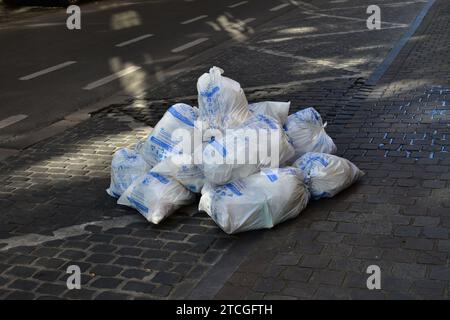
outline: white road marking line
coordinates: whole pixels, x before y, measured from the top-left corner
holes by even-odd
[[[274,83],[267,85],[258,86],[250,87],[245,87],[243,88],[245,92],[272,89],[265,93],[268,96],[279,96],[280,92],[273,89],[280,89],[284,90],[290,88],[288,87],[293,87],[298,88],[298,86],[304,84],[309,83],[313,83],[325,81],[330,81],[340,79],[355,79],[359,77],[363,77],[367,76],[368,72],[362,72],[362,73],[349,76],[350,75],[345,75],[332,77],[328,77],[316,78],[304,80],[300,80],[283,83]],[[249,94],[248,97],[249,100],[253,100],[253,94]],[[256,99],[256,94],[255,97]]]
[[[0,121],[0,129],[7,127],[24,119],[28,117],[28,116],[23,114],[19,114],[7,118]]]
[[[319,10],[320,8],[316,6],[309,3],[307,3],[303,1],[294,0],[290,0],[290,2],[294,5],[298,6],[301,5],[305,7],[305,6],[310,8],[312,10]]]
[[[141,36],[140,36],[136,38],[123,42],[115,45],[117,47],[123,47],[130,44],[140,41],[153,36],[153,34],[146,34]]]
[[[40,76],[46,74],[63,68],[73,64],[77,62],[75,61],[66,61],[66,62],[59,64],[31,74],[19,78],[19,80],[29,80]]]
[[[237,7],[245,4],[249,2],[247,1],[242,1],[237,3],[227,6],[229,7],[227,8],[235,8]]]
[[[313,15],[310,17],[304,19],[307,19],[321,17],[327,17],[341,19],[345,20],[358,21],[366,22],[368,20],[361,18],[357,18],[344,16],[327,14],[323,14],[309,11],[306,11],[302,13],[309,15]],[[387,25],[397,26],[408,27],[408,24],[395,23],[391,22],[382,21],[382,24]]]
[[[200,38],[196,40],[195,40],[178,47],[171,50],[172,53],[177,53],[185,50],[202,43],[210,39],[208,38]]]
[[[85,229],[86,227],[91,225],[98,226],[105,230],[112,228],[116,228],[125,227],[135,222],[142,221],[135,215],[130,216],[124,216],[107,220],[95,221],[77,225],[61,228],[53,231],[51,236],[32,233],[0,240],[0,244],[6,244],[6,246],[0,248],[0,251],[4,251],[21,246],[37,246],[43,243],[50,241],[62,239],[85,234],[89,234],[93,233]]]
[[[141,69],[141,67],[135,66],[131,66],[122,70],[103,78],[93,82],[82,88],[85,90],[91,90],[106,84],[134,72]]]
[[[322,59],[318,59],[297,55],[292,54],[274,50],[267,49],[251,46],[246,46],[247,49],[252,50],[263,53],[281,57],[289,58],[301,61],[309,64],[314,65],[321,67],[326,67],[330,68],[343,70],[357,73],[361,73],[361,70],[344,64],[334,62],[330,60]]]
[[[385,3],[381,4],[381,6],[386,7],[390,7],[401,6],[411,4],[425,3],[428,1],[426,0],[420,0],[418,1],[407,1],[399,2]],[[336,7],[332,8],[320,9],[315,9],[318,11],[331,11],[344,10],[362,8],[367,8],[367,5],[360,5],[358,6]]]
[[[367,28],[364,29],[350,31],[334,32],[326,33],[312,34],[300,36],[288,37],[273,39],[262,40],[258,42],[261,43],[274,43],[296,39],[313,38],[330,36],[335,35],[343,35],[355,33],[374,32],[379,30],[370,30]],[[380,30],[393,29],[404,28],[406,27],[400,26],[395,26],[393,27],[386,27],[382,29],[378,29]]]
[[[207,15],[201,15],[199,16],[194,18],[181,22],[182,25],[188,24],[194,22],[205,18],[209,16]]]
[[[246,18],[248,19],[244,19],[243,22],[246,24],[250,23],[256,20],[256,18]]]
[[[289,3],[283,3],[285,4],[281,4],[270,9],[269,11],[274,12],[282,9],[290,5]]]
[[[65,23],[38,23],[34,24],[28,24],[24,26],[32,28],[39,27],[43,27],[58,26],[62,26],[67,24]]]

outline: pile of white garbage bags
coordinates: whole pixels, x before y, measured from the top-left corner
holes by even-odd
[[[111,168],[111,184],[107,191],[109,195],[118,198],[118,204],[129,206],[137,210],[150,222],[157,224],[181,207],[193,203],[200,194],[199,210],[207,213],[223,231],[229,234],[258,229],[270,228],[284,221],[298,216],[311,199],[332,197],[358,180],[364,173],[348,160],[333,155],[337,149],[332,139],[327,134],[320,114],[313,108],[307,108],[289,115],[290,102],[267,101],[249,104],[239,83],[222,75],[223,69],[214,67],[198,79],[198,108],[181,103],[171,106],[146,139],[137,143],[135,150],[119,149],[113,156]]]
[[[244,178],[238,179],[224,185],[214,187],[208,184],[203,190],[199,205],[199,210],[204,211],[216,222],[221,229],[230,234],[257,229],[271,228],[277,224],[297,216],[306,206],[311,196],[303,181],[303,173],[298,169],[287,167],[276,169],[266,168],[257,173]]]

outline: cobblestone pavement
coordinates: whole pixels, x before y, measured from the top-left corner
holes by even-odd
[[[77,299],[258,298],[448,298],[449,271],[449,205],[450,198],[448,144],[449,65],[445,57],[450,41],[447,30],[450,6],[439,0],[424,22],[416,37],[412,38],[380,83],[373,87],[363,84],[424,5],[424,1],[413,1],[403,5],[384,0],[389,29],[366,36],[365,22],[360,19],[370,1],[351,1],[336,3],[333,11],[327,1],[316,1],[268,23],[260,30],[237,33],[241,40],[200,60],[192,72],[184,74],[168,84],[156,86],[141,99],[110,107],[94,115],[88,120],[59,136],[40,143],[8,159],[0,166],[0,298],[48,299],[63,298]],[[218,229],[205,214],[197,212],[195,206],[183,209],[158,226],[148,224],[133,210],[118,206],[104,191],[108,185],[111,154],[119,147],[130,146],[147,135],[172,100],[167,97],[184,96],[183,102],[195,103],[195,78],[212,63],[221,66],[245,87],[250,100],[291,100],[295,111],[313,104],[329,123],[328,132],[335,140],[342,155],[352,160],[368,173],[360,183],[332,199],[312,202],[300,217],[271,230],[228,236]],[[382,291],[368,291],[365,286],[365,268],[375,263],[382,268]],[[65,284],[67,265],[79,265],[83,273],[82,290],[68,290]]]

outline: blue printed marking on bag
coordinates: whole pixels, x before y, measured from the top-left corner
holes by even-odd
[[[214,139],[215,140],[212,140],[208,143],[211,145],[220,153],[222,157],[225,157],[227,155],[227,151],[226,148],[219,143]]]
[[[262,121],[267,124],[270,128],[276,130],[278,128],[276,123],[271,119],[263,115],[259,115],[257,116],[258,120]]]
[[[176,118],[182,122],[188,125],[189,126],[194,127],[194,123],[189,119],[180,113],[172,106],[169,110],[168,110],[170,114],[171,114]]]
[[[274,182],[278,180],[278,175],[271,170],[265,170],[267,171],[263,171],[264,175],[272,182]]]
[[[170,145],[153,136],[150,139],[151,142],[153,142],[158,145],[164,149],[169,150],[167,151],[172,151],[173,147]]]
[[[301,161],[299,168],[304,171],[309,171],[314,162],[316,162],[320,164],[324,167],[327,167],[329,163],[325,157],[316,155],[309,155],[311,156],[307,156],[303,161]]]
[[[133,198],[129,196],[127,198],[130,203],[134,206],[140,211],[145,212],[143,213],[148,213],[149,209],[149,208],[144,205]]]
[[[154,172],[152,172],[148,173],[159,181],[164,184],[167,184],[171,181],[165,177],[159,174]]]
[[[202,96],[207,98],[209,99],[213,97],[220,89],[218,86],[216,86],[212,88],[211,91],[207,91],[201,92],[201,94]]]
[[[232,183],[227,183],[229,184],[225,184],[224,187],[225,187],[231,191],[233,193],[238,196],[242,196],[242,194],[240,190]]]

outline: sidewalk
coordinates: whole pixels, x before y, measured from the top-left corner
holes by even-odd
[[[450,65],[448,60],[450,4],[438,0],[417,31],[375,87],[364,84],[423,6],[423,2],[408,4],[407,9],[392,5],[383,19],[393,22],[388,29],[368,37],[357,20],[367,1],[349,1],[339,9],[329,11],[322,0],[298,9],[269,23],[248,39],[234,42],[225,49],[201,58],[192,70],[178,77],[173,82],[152,88],[144,98],[122,105],[111,106],[61,135],[33,146],[8,159],[0,167],[0,298],[50,299],[57,298],[85,299],[212,298],[224,299],[399,298],[448,298],[450,271],[448,262],[450,217],[449,125]],[[117,148],[133,145],[137,139],[145,137],[176,96],[186,98],[179,101],[195,104],[195,80],[212,64],[221,66],[229,76],[241,82],[250,100],[290,100],[295,111],[311,105],[317,108],[329,125],[327,130],[338,146],[339,154],[355,162],[367,174],[361,182],[332,199],[312,202],[300,217],[271,230],[228,236],[218,229],[205,214],[197,212],[195,206],[183,209],[159,226],[149,225],[133,210],[117,206],[104,191],[108,185],[111,155]],[[79,265],[83,273],[82,290],[68,290],[65,285],[67,265]],[[366,267],[372,264],[380,265],[382,272],[382,290],[369,291],[366,287]],[[251,30],[244,34],[238,27],[231,30],[243,39]]]

